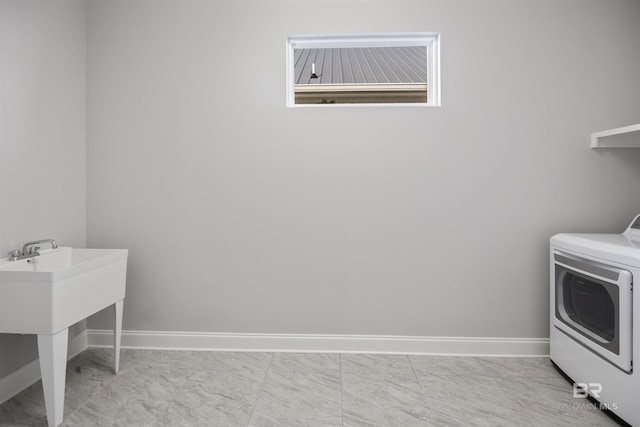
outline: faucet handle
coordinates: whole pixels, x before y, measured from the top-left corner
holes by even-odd
[[[20,249],[15,249],[11,251],[7,254],[11,257],[18,257],[22,255]]]
[[[33,247],[29,247],[29,249],[28,253],[31,254],[37,253],[37,251],[41,248],[38,246],[31,246]]]

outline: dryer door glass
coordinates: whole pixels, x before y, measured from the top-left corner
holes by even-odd
[[[568,319],[560,319],[575,325],[580,326],[590,332],[588,336],[602,345],[612,344],[616,339],[616,334],[618,290],[618,286],[604,282],[599,282],[574,272],[566,271],[561,284],[561,288],[564,310]],[[613,348],[608,348],[619,355],[619,347],[614,344]]]

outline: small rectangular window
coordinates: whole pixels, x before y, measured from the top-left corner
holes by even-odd
[[[439,33],[394,33],[388,34],[315,35],[290,35],[287,41],[287,106],[348,105],[421,105],[440,106],[439,73]]]

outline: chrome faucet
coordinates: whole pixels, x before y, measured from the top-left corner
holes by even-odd
[[[52,239],[45,239],[43,240],[33,241],[25,243],[23,246],[22,253],[23,255],[29,253],[29,254],[35,252],[40,249],[40,247],[34,245],[45,243],[50,243],[52,249],[57,249],[58,245],[56,241]],[[30,246],[34,246],[30,248],[29,249]]]
[[[57,249],[58,245],[56,241],[52,239],[46,239],[42,240],[28,242],[23,245],[22,251],[19,249],[15,249],[9,252],[9,261],[15,261],[27,258],[35,257],[40,255],[39,251],[40,247],[35,245],[46,243],[50,243],[52,249]]]

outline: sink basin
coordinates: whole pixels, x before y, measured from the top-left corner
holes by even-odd
[[[118,249],[87,249],[63,247],[42,251],[40,256],[16,261],[0,261],[0,333],[53,334],[123,299],[125,295],[125,284],[128,250]]]
[[[82,249],[63,247],[42,251],[39,256],[16,261],[0,260],[0,333],[37,334],[39,359],[47,417],[49,427],[58,427],[62,422],[64,410],[65,372],[67,357],[68,327],[105,308],[112,306],[114,317],[114,373],[118,373],[121,335],[123,302],[125,293],[128,250],[116,249]]]

